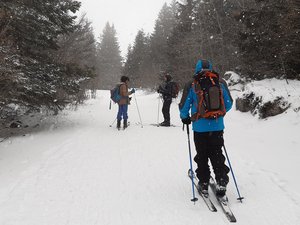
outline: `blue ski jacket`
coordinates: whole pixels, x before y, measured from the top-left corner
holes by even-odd
[[[199,100],[197,95],[192,87],[191,83],[190,83],[186,85],[181,101],[179,105],[180,114],[180,118],[183,119],[187,118],[191,115],[197,113],[197,108]],[[197,132],[201,132],[220,131],[224,129],[225,128],[224,123],[224,118],[225,117],[221,116],[216,119],[209,119],[201,118],[192,122],[192,129]],[[227,112],[232,108],[233,102],[229,91],[226,83],[223,79],[220,83],[222,88],[225,107]]]

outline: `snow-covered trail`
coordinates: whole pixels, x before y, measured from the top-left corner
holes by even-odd
[[[97,99],[89,101],[77,111],[65,114],[59,118],[57,124],[43,131],[9,139],[0,144],[0,225],[61,225],[65,224],[78,225],[104,224],[121,225],[144,225],[163,224],[167,225],[222,224],[230,224],[220,210],[216,213],[209,212],[200,200],[194,205],[191,201],[191,184],[187,176],[189,164],[186,132],[182,131],[176,103],[171,105],[172,122],[178,127],[160,128],[149,125],[157,121],[158,103],[157,95],[138,92],[136,96],[143,124],[142,129],[134,97],[129,110],[131,125],[127,130],[116,131],[115,125],[111,126],[116,114],[116,105],[109,112],[108,107],[109,102],[108,91],[99,91]],[[280,117],[266,121],[258,121],[247,114],[242,114],[233,110],[228,116],[226,125],[225,142],[242,195],[246,198],[243,204],[236,201],[237,194],[232,180],[228,188],[228,195],[231,201],[231,205],[239,224],[290,225],[300,224],[300,198],[298,193],[299,181],[294,181],[299,170],[299,154],[291,145],[299,149],[300,144],[293,132],[299,131],[298,126],[290,126],[288,130],[279,132],[272,128],[284,120]],[[283,144],[274,140],[288,131],[286,154],[280,151]],[[191,138],[193,153],[194,148]]]

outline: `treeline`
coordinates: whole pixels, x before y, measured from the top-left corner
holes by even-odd
[[[147,34],[141,29],[137,34],[133,45],[129,47],[122,73],[132,78],[135,86],[152,87],[158,82],[159,75],[165,72],[172,74],[179,82],[183,83],[192,76],[197,59],[202,58],[211,60],[215,69],[222,74],[226,71],[231,70],[251,79],[261,79],[274,77],[281,78],[300,79],[300,49],[299,45],[300,17],[300,2],[296,0],[223,0],[187,0],[178,2],[174,1],[170,4],[165,4],[158,15],[153,33]]]
[[[96,43],[90,22],[83,16],[77,20],[75,14],[80,9],[80,2],[71,0],[1,0],[0,7],[0,118],[4,120],[17,116],[18,112],[22,113],[30,111],[40,111],[42,108],[56,112],[62,109],[69,104],[76,104],[82,101],[85,97],[85,88],[91,84],[90,79],[95,76],[95,72],[94,67],[96,63]]]

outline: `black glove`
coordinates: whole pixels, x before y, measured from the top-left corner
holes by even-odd
[[[191,120],[190,117],[188,117],[183,119],[182,118],[182,123],[187,125],[191,124]]]
[[[157,93],[160,93],[160,89],[157,89]]]

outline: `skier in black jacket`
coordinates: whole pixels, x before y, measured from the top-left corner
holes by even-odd
[[[162,112],[164,119],[164,121],[158,125],[162,126],[166,126],[169,127],[170,125],[170,108],[172,101],[172,86],[171,82],[172,78],[171,75],[167,74],[164,77],[164,83],[160,85],[157,91],[158,93],[162,94],[163,102]]]

